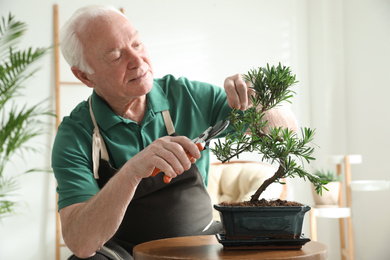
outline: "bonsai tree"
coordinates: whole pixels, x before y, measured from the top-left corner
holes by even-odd
[[[43,133],[40,116],[50,114],[42,108],[40,104],[29,106],[26,104],[17,103],[16,98],[22,97],[23,83],[34,74],[37,70],[33,65],[46,53],[48,49],[37,49],[17,50],[16,46],[27,27],[24,22],[16,21],[10,13],[7,19],[3,17],[0,26],[0,219],[14,212],[16,202],[11,198],[17,187],[16,173],[5,173],[6,166],[16,154],[22,156],[25,151],[37,151],[35,147],[28,145],[28,141]],[[26,171],[29,172],[34,171],[34,169]]]
[[[281,179],[298,177],[309,180],[315,187],[317,193],[321,193],[323,185],[327,183],[317,176],[311,174],[305,170],[304,165],[305,163],[309,164],[314,159],[312,155],[314,148],[308,145],[313,139],[315,131],[308,128],[301,129],[302,137],[299,137],[297,133],[292,129],[279,126],[272,127],[267,119],[267,113],[270,113],[284,102],[289,102],[295,92],[291,90],[292,86],[297,83],[296,76],[292,74],[289,67],[283,66],[279,63],[279,66],[271,66],[261,67],[250,71],[242,77],[251,83],[254,93],[251,97],[253,105],[250,109],[244,111],[233,110],[229,118],[234,131],[229,131],[223,142],[218,141],[212,151],[221,162],[226,162],[244,152],[257,152],[260,154],[262,161],[279,164],[278,168],[274,175],[265,181],[252,196],[250,202],[255,205],[258,201],[261,194],[271,184],[275,182],[284,184]]]

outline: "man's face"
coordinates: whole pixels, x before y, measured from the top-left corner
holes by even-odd
[[[83,34],[79,36],[84,48],[84,54],[87,62],[95,72],[87,76],[93,82],[92,86],[101,97],[107,100],[111,100],[125,101],[145,95],[150,91],[153,85],[153,73],[150,60],[147,52],[141,40],[138,32],[126,18],[114,12],[110,12],[108,16],[98,18],[96,22],[86,24],[83,30]]]

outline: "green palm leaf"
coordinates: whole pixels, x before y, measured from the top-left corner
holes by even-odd
[[[6,178],[2,177],[4,178],[0,178],[0,220],[5,217],[11,215],[14,211],[14,207],[15,207],[17,203],[13,200],[12,199],[14,192],[17,190],[18,186],[16,181],[15,178]]]
[[[18,95],[18,92],[21,88],[22,83],[32,76],[38,69],[31,66],[46,53],[48,49],[37,49],[34,51],[32,51],[32,47],[25,51],[14,51],[11,46],[9,50],[9,55],[6,60],[0,62],[0,111],[5,103],[12,98]]]
[[[3,60],[3,56],[7,53],[8,49],[16,44],[20,41],[20,38],[26,30],[27,26],[24,22],[16,21],[15,20],[13,15],[9,13],[8,19],[2,18],[2,22],[0,24],[0,60]]]
[[[18,21],[10,14],[7,19],[3,18],[0,24],[0,218],[7,215],[12,214],[16,205],[15,201],[10,200],[10,193],[16,191],[16,179],[13,172],[5,174],[6,165],[16,156],[23,158],[25,153],[30,152],[37,152],[38,148],[30,143],[32,139],[44,133],[44,128],[45,124],[41,121],[42,115],[52,115],[47,110],[42,107],[42,103],[30,106],[26,104],[22,105],[18,105],[15,98],[23,96],[24,83],[38,71],[36,64],[50,48],[38,49],[34,49],[31,47],[25,50],[19,50],[16,45],[27,28],[25,23]],[[24,172],[31,172],[36,171],[36,169],[31,169]]]

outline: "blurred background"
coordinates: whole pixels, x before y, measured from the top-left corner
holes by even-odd
[[[17,19],[27,23],[28,29],[19,47],[48,47],[54,45],[53,6],[58,3],[60,27],[79,7],[90,4],[107,4],[124,9],[125,14],[139,31],[152,59],[155,77],[171,74],[222,86],[225,78],[237,73],[245,73],[250,69],[261,66],[282,64],[290,67],[299,82],[294,88],[297,94],[293,99],[292,107],[301,126],[315,128],[317,133],[315,139],[317,159],[311,167],[316,168],[335,169],[328,161],[329,155],[362,154],[363,164],[352,165],[352,180],[390,180],[388,163],[390,142],[386,135],[390,130],[389,114],[390,106],[388,99],[390,92],[390,0],[384,0],[158,0],[133,1],[117,0],[106,1],[100,0],[67,1],[41,0],[0,0],[0,15],[5,18],[11,12]],[[17,198],[22,201],[16,215],[0,220],[0,259],[55,259],[55,238],[56,184],[52,173],[42,172],[21,175]],[[390,190],[370,192],[352,192],[352,208],[355,242],[355,255],[357,260],[388,259],[390,252],[390,207],[388,201]],[[55,109],[54,64],[54,53],[50,52],[40,63],[41,70],[27,83],[21,102],[34,104],[48,98],[48,105]],[[34,144],[41,147],[41,153],[29,154],[24,158],[16,158],[7,170],[11,172],[21,172],[25,168],[50,168],[50,152],[55,133],[55,119],[46,119],[49,132],[34,140]],[[340,260],[338,221],[334,219],[319,219],[318,240],[329,247],[329,260]],[[62,86],[61,91],[61,117],[68,114],[75,105],[89,96],[91,92],[89,88],[81,86]],[[288,181],[289,189],[288,199],[298,201],[309,205],[313,204],[309,183],[302,180],[294,179]],[[60,68],[61,81],[76,81],[67,65],[61,57]],[[310,233],[307,216],[303,230],[307,237]],[[63,248],[60,259],[66,259],[70,252]]]

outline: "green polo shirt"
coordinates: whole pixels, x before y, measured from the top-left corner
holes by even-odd
[[[170,74],[161,79],[155,79],[152,90],[147,94],[147,107],[142,124],[123,118],[112,111],[110,107],[93,91],[92,98],[92,106],[94,114],[108,151],[111,165],[118,169],[127,161],[155,140],[168,134],[160,111],[169,110],[177,134],[185,136],[192,139],[198,136],[210,126],[225,118],[231,110],[226,101],[226,95],[223,89],[212,85],[183,78],[176,79]],[[93,176],[92,167],[92,143],[93,125],[90,115],[88,101],[83,101],[72,111],[70,115],[64,118],[58,129],[52,152],[52,167],[58,184],[57,189],[59,196],[58,204],[60,209],[72,204],[86,201],[96,194],[100,190]],[[205,185],[207,185],[209,165],[209,150],[201,151],[201,158],[195,162],[202,175]]]

